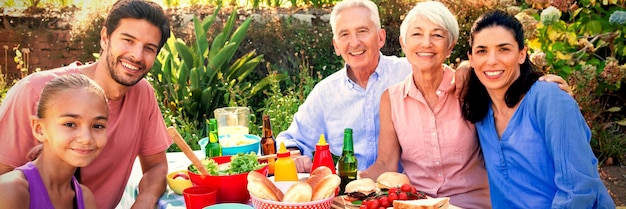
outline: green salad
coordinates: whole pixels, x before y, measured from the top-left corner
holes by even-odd
[[[214,176],[227,175],[231,175],[244,173],[263,168],[267,164],[265,163],[262,164],[258,162],[257,155],[255,152],[252,152],[248,154],[239,153],[235,155],[231,156],[231,162],[220,165],[212,159],[208,158],[201,160],[202,163],[209,173],[209,174]],[[196,174],[201,174],[195,165],[191,165],[189,168],[190,171]]]

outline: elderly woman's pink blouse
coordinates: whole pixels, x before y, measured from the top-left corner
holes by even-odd
[[[400,161],[405,172],[410,178],[412,184],[422,191],[433,197],[450,197],[452,204],[464,208],[491,208],[489,196],[488,181],[474,126],[463,118],[458,98],[452,93],[445,92],[450,86],[454,73],[449,67],[445,66],[443,71],[444,77],[436,92],[439,98],[435,107],[431,110],[414,82],[412,73],[402,82],[389,88],[392,119],[402,152]]]

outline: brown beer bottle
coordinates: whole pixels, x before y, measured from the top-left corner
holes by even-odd
[[[271,126],[270,118],[269,115],[263,115],[262,118],[263,123],[262,124],[262,138],[260,142],[261,152],[262,155],[265,155],[276,154],[276,145]],[[268,164],[269,174],[273,174],[274,172],[274,164],[275,158],[270,158],[272,159],[268,159]]]

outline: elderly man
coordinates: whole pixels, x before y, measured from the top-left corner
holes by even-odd
[[[410,64],[403,58],[382,55],[380,50],[384,45],[387,33],[381,27],[377,6],[369,0],[344,0],[335,5],[331,13],[330,22],[333,33],[333,43],[336,54],[341,56],[345,62],[345,67],[318,83],[308,96],[306,100],[299,108],[289,128],[277,136],[277,143],[284,142],[287,147],[300,148],[303,154],[310,157],[320,134],[325,135],[333,155],[341,155],[344,129],[349,128],[353,129],[355,155],[358,161],[358,169],[363,170],[373,163],[377,156],[376,152],[378,143],[379,123],[379,115],[378,111],[382,92],[391,85],[399,82],[411,72]]]
[[[92,64],[79,66],[76,65],[34,73],[23,79],[10,89],[0,108],[0,145],[0,174],[10,171],[14,168],[27,162],[27,153],[36,145],[36,141],[30,129],[30,118],[36,111],[36,105],[41,91],[46,82],[65,74],[78,73],[83,74],[94,80],[103,88],[108,99],[109,114],[107,144],[100,156],[88,166],[81,169],[79,175],[81,181],[93,191],[98,208],[115,208],[122,195],[136,157],[139,157],[144,175],[139,185],[139,193],[132,208],[154,208],[159,198],[165,190],[165,177],[168,168],[165,151],[172,143],[166,132],[166,128],[156,100],[152,86],[143,78],[151,68],[158,53],[170,34],[169,20],[158,4],[145,0],[119,0],[113,6],[101,31],[100,45],[102,48],[100,60]]]

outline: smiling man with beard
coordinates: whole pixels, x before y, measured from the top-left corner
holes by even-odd
[[[41,90],[46,82],[62,75],[74,73],[84,74],[101,86],[108,98],[109,118],[107,129],[107,144],[100,156],[88,166],[81,169],[78,175],[83,183],[93,191],[98,208],[115,208],[122,195],[136,157],[139,157],[143,172],[143,177],[139,185],[139,193],[132,208],[153,208],[165,189],[165,177],[168,168],[165,151],[172,143],[166,132],[166,128],[156,100],[152,86],[143,78],[150,70],[159,51],[170,35],[169,21],[161,7],[153,2],[142,0],[119,0],[113,6],[100,33],[101,59],[94,63],[86,65],[75,64],[65,67],[34,73],[21,80],[9,90],[0,107],[0,143],[0,174],[10,171],[14,168],[27,162],[27,155],[37,142],[31,132],[29,119],[36,111],[36,106]]]

